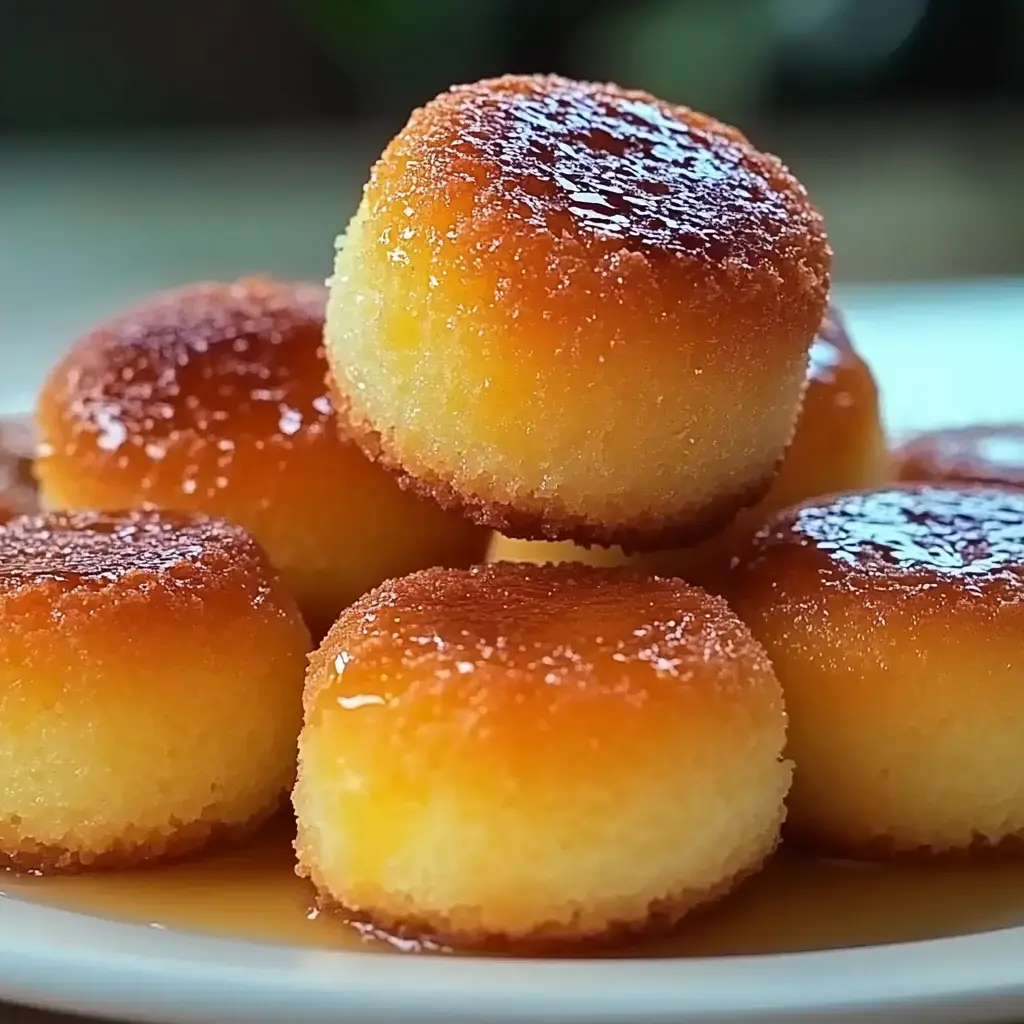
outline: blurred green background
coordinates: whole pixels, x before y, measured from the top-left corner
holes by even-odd
[[[47,333],[64,335],[147,289],[196,278],[259,271],[322,278],[329,268],[332,241],[353,209],[369,163],[412,108],[453,82],[509,71],[550,70],[647,88],[739,124],[760,146],[779,152],[805,182],[826,214],[841,284],[1024,274],[1024,0],[347,0],[0,0],[0,341],[22,341],[46,315]]]

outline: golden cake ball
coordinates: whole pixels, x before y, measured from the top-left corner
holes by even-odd
[[[876,487],[886,483],[890,475],[890,460],[880,412],[879,392],[870,368],[853,347],[839,311],[831,308],[811,347],[804,402],[791,444],[768,494],[756,505],[742,511],[723,531],[692,547],[627,556],[620,548],[591,547],[587,549],[565,542],[527,542],[495,535],[490,550],[491,559],[511,558],[530,561],[578,560],[590,564],[633,564],[663,575],[675,575],[716,590],[735,550],[770,517],[783,508],[814,497],[850,490]]]
[[[519,952],[670,928],[692,908],[721,896],[760,865],[776,846],[791,767],[781,758],[786,719],[777,680],[763,651],[723,601],[680,582],[582,566],[533,566],[505,563],[466,570],[429,570],[384,584],[344,613],[309,663],[295,803],[299,872],[314,881],[321,904],[382,931],[466,948],[503,947]]]
[[[808,348],[825,310],[831,255],[819,216],[800,184],[777,159],[759,152],[737,130],[689,109],[664,103],[647,94],[549,76],[508,76],[452,89],[415,112],[375,165],[360,206],[339,246],[328,305],[326,339],[345,430],[408,485],[510,536],[655,549],[700,538],[764,495],[792,434],[802,394]]]
[[[1024,835],[1024,494],[1008,489],[905,486],[808,503],[781,514],[753,538],[732,572],[726,597],[766,648],[782,684],[790,720],[788,753],[796,765],[787,826],[794,834],[825,849],[854,857],[959,853],[995,847],[1019,847]]]
[[[242,524],[261,542],[294,591],[315,635],[322,635],[343,607],[387,577],[432,565],[468,565],[482,558],[488,539],[485,531],[401,490],[390,475],[370,463],[357,447],[341,439],[325,382],[327,370],[321,349],[325,292],[321,287],[248,278],[231,284],[201,283],[165,292],[103,324],[78,341],[50,374],[39,400],[37,416],[44,448],[36,466],[46,507],[64,509],[152,507],[202,511]]]
[[[309,634],[294,601],[256,543],[240,527],[198,516],[138,512],[115,515],[80,513],[17,517],[0,527],[0,851],[0,865],[26,870],[65,871],[124,867],[199,851],[217,840],[248,835],[279,808],[293,781],[296,741],[301,723],[301,691]]]
[[[1005,423],[992,425],[979,425],[922,433],[906,441],[894,451],[895,470],[900,480],[922,482],[977,483],[1024,488],[1024,424]]]

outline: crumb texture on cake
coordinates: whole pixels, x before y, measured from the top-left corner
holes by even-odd
[[[0,863],[23,870],[78,870],[120,867],[195,852],[216,841],[246,835],[279,807],[293,780],[295,744],[301,720],[301,686],[309,636],[294,601],[255,542],[237,526],[199,516],[137,512],[117,514],[76,513],[14,518],[0,529],[0,773],[6,782],[0,797]]]
[[[571,943],[672,926],[690,909],[717,897],[761,864],[776,845],[791,768],[781,758],[786,723],[779,687],[764,652],[722,601],[684,584],[616,570],[503,563],[465,571],[431,570],[387,583],[347,610],[309,662],[296,805],[300,872],[312,878],[323,904],[387,930],[436,938],[459,947]]]
[[[881,486],[892,478],[891,461],[880,409],[880,395],[871,369],[854,348],[839,311],[832,306],[811,346],[803,404],[792,441],[768,492],[758,503],[740,511],[730,523],[702,542],[685,547],[628,554],[620,547],[582,546],[567,542],[521,541],[496,533],[487,554],[490,560],[575,561],[599,565],[632,565],[662,575],[678,576],[717,592],[735,551],[772,515],[791,505],[822,495]]]

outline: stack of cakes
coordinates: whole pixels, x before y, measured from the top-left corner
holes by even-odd
[[[38,476],[47,513],[0,526],[0,611],[11,624],[0,647],[0,729],[12,736],[0,846],[9,863],[49,868],[116,866],[202,849],[217,835],[251,831],[292,790],[298,872],[311,879],[322,905],[378,929],[455,946],[527,952],[668,929],[760,868],[783,836],[842,856],[944,855],[1012,845],[1024,834],[1023,701],[1024,495],[993,483],[952,485],[941,467],[917,477],[890,467],[874,380],[829,301],[831,253],[821,218],[795,176],[730,126],[639,92],[552,77],[510,76],[450,90],[416,112],[380,157],[339,247],[329,290],[257,279],[191,286],[154,297],[81,338],[51,374],[40,399]]]

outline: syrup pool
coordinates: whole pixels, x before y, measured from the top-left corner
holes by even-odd
[[[778,953],[938,938],[1024,924],[1024,863],[878,865],[818,860],[783,851],[764,870],[716,908],[694,917],[674,938],[607,951],[599,955],[651,957]],[[276,824],[247,846],[185,863],[130,871],[62,877],[0,876],[0,892],[5,898],[34,901],[105,918],[222,937],[297,946],[381,952],[395,947],[366,936],[330,914],[315,912],[312,887],[294,874],[290,822]]]

